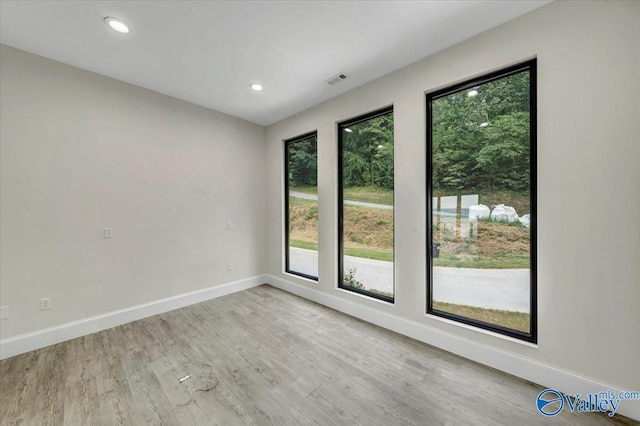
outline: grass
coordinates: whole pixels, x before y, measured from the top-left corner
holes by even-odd
[[[515,208],[519,216],[530,213],[530,197],[528,192],[522,192],[506,190],[455,190],[433,189],[433,197],[452,196],[461,195],[478,194],[479,203],[491,207],[500,204],[511,206]]]
[[[382,251],[363,248],[355,247],[344,247],[344,254],[350,256],[383,261],[393,262],[394,256],[392,252]]]
[[[489,217],[484,218],[478,219],[479,222],[488,223],[496,223],[508,226],[519,228],[527,228],[520,221],[516,221],[510,222],[508,220],[502,219],[493,219]]]
[[[392,190],[375,187],[352,187],[352,188],[343,188],[343,199],[349,200],[387,205],[393,205],[394,199],[394,191]]]
[[[301,186],[295,187],[291,186],[290,189],[291,191],[300,192],[308,194],[313,194],[317,195],[317,187],[307,187]]]
[[[368,186],[362,187],[343,188],[343,195],[344,199],[348,200],[373,203],[376,204],[393,205],[393,190],[386,189],[375,187]],[[292,191],[300,192],[308,194],[317,194],[317,187],[291,187]]]
[[[473,268],[484,269],[525,269],[530,267],[528,256],[519,258],[506,256],[502,258],[470,260],[463,260],[455,258],[438,258],[434,259],[434,266],[439,267]],[[345,255],[375,260],[393,262],[394,256],[392,252],[353,247],[344,247],[344,253]],[[292,239],[290,239],[290,246],[305,249],[318,251],[318,244],[314,242]]]
[[[461,221],[450,223],[434,223],[434,241],[440,242],[440,257],[434,259],[434,266],[487,269],[526,269],[530,267],[530,230],[517,223],[509,223],[497,222],[486,219],[477,222],[477,230],[472,238],[464,238],[460,235],[462,228]],[[344,251],[346,255],[376,260],[393,261],[393,242],[394,225],[393,210],[388,210],[347,205],[344,209]],[[318,205],[317,201],[291,197],[289,199],[292,246],[317,250],[317,223]],[[393,192],[370,187],[360,187],[345,189],[345,197],[376,203],[391,203]],[[523,199],[524,195],[506,191],[490,193],[491,200],[503,193],[506,197],[502,202],[509,204],[517,198]],[[295,187],[296,191],[315,194],[317,187]],[[486,193],[480,197],[490,197]]]
[[[434,241],[440,242],[440,256],[434,259],[434,265],[439,266],[465,268],[494,269],[525,269],[530,267],[530,230],[522,226],[502,222],[486,221],[478,221],[474,237],[468,238],[460,236],[462,222],[456,221],[453,222],[442,222],[434,224],[433,235]]]
[[[530,198],[528,192],[523,192],[504,190],[478,190],[474,191],[468,190],[452,190],[434,189],[433,196],[443,196],[464,195],[472,193],[479,195],[479,203],[484,204],[490,207],[498,204],[502,204],[514,207],[520,216],[530,212]],[[393,205],[394,197],[394,191],[377,187],[369,186],[359,187],[344,188],[343,193],[345,199],[349,200],[367,202],[378,204]],[[293,191],[301,192],[309,194],[317,194],[317,187],[291,187]]]
[[[393,249],[394,222],[393,211],[382,209],[346,205],[343,210],[343,223],[344,235],[343,239],[346,247],[359,248],[377,251],[386,251],[391,252]]]
[[[492,324],[527,333],[530,331],[530,315],[526,313],[488,309],[464,305],[460,305],[433,301],[433,308],[437,310]]]
[[[369,259],[393,262],[393,253],[391,252],[379,251],[361,248],[345,247],[344,252],[345,255]],[[289,246],[294,247],[317,251],[319,245],[315,242],[306,241],[294,239],[289,239]]]
[[[379,290],[373,289],[371,289],[367,291],[369,291],[372,293],[379,294],[390,298],[394,298],[394,294],[390,292],[387,292]]]
[[[289,197],[289,205],[292,206],[307,206],[316,205],[317,207],[318,201],[316,200],[310,200],[294,197]]]
[[[302,248],[303,249],[318,251],[318,246],[317,242],[312,242],[300,240],[293,239],[289,239],[289,243],[290,247]]]

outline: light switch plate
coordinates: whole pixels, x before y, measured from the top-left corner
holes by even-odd
[[[40,299],[40,311],[52,309],[51,308],[51,298],[44,298]]]

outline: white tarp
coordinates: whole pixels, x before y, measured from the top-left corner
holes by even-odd
[[[503,205],[505,204],[500,204],[495,207],[491,213],[491,219],[498,221],[505,221],[512,222],[519,221],[519,217],[514,207],[508,206]]]
[[[486,218],[490,217],[490,210],[488,206],[481,204],[477,205],[471,205],[469,208],[469,220],[473,220]]]

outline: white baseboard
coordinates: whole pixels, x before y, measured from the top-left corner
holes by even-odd
[[[618,391],[638,391],[638,389],[625,389],[541,363],[527,357],[475,342],[417,322],[392,315],[327,294],[306,286],[299,285],[272,275],[266,275],[266,283],[275,287],[401,334],[405,335],[428,344],[521,378],[564,393],[583,395],[607,390]],[[640,401],[622,401],[616,413],[640,421]],[[535,400],[530,403],[535,407]]]
[[[20,335],[6,339],[0,340],[0,360],[37,349],[100,331],[137,320],[226,295],[261,285],[266,283],[267,277],[263,275],[223,284],[155,301],[92,317],[33,332]]]

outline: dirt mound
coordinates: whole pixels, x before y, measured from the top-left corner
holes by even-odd
[[[441,243],[441,253],[454,253],[459,257],[471,257],[478,256],[489,257],[529,253],[530,239],[529,229],[517,224],[510,224],[486,221],[480,220],[478,224],[477,236],[470,238],[453,237],[446,235],[443,230],[434,229],[434,240]],[[344,206],[344,243],[346,247],[352,247],[388,250],[393,249],[393,211],[355,206]],[[290,207],[290,238],[297,240],[312,242],[317,242],[317,228],[318,210],[316,204],[296,205]]]

